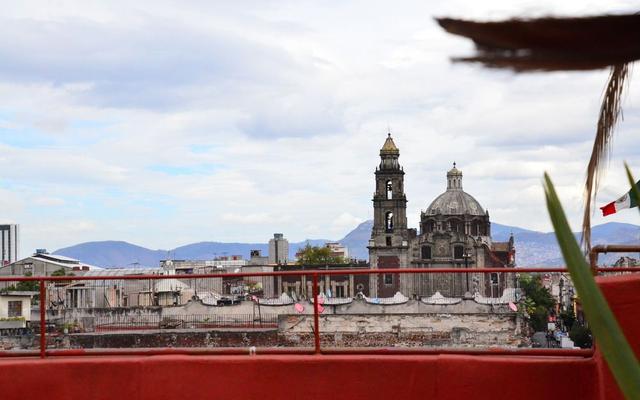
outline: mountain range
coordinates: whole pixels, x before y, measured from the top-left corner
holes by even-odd
[[[268,243],[242,243],[202,242],[190,244],[169,250],[153,250],[122,241],[101,241],[83,243],[57,250],[53,253],[78,259],[85,263],[108,268],[138,266],[157,267],[162,259],[206,260],[225,255],[239,255],[249,259],[250,250],[261,250],[263,255],[268,254]],[[516,261],[518,266],[560,266],[564,264],[553,232],[544,233],[496,223],[491,223],[491,230],[493,241],[508,241],[510,234],[514,235],[516,250]],[[592,227],[592,244],[637,244],[640,240],[640,226],[613,222]],[[348,248],[351,258],[368,259],[367,243],[370,237],[373,222],[369,220],[362,223],[338,241]],[[290,243],[289,257],[293,260],[297,251],[308,243],[314,246],[322,245],[330,240],[318,239]],[[610,265],[622,255],[613,253],[600,256],[599,263]],[[629,254],[637,258],[639,254]]]

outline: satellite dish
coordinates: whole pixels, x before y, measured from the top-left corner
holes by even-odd
[[[295,310],[299,313],[305,312],[304,311],[304,306],[302,304],[298,303],[297,302],[294,306]]]

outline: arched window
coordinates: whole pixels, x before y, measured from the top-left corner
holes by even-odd
[[[386,186],[386,199],[392,199],[393,195],[393,186],[391,180],[386,181],[386,182],[385,188]]]
[[[431,247],[429,246],[423,246],[421,249],[422,260],[423,259],[431,259]]]
[[[390,212],[386,212],[385,217],[385,224],[386,232],[392,232],[393,230],[394,221],[393,220],[393,212],[389,211]]]

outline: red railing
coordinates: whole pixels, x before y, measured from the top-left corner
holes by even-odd
[[[452,268],[364,269],[312,270],[235,273],[175,275],[150,275],[100,276],[50,276],[22,277],[8,276],[0,277],[0,282],[38,281],[39,285],[40,302],[39,351],[22,351],[18,352],[0,351],[0,357],[31,356],[39,355],[42,359],[48,356],[108,355],[203,354],[257,354],[257,348],[158,348],[136,349],[47,349],[46,338],[46,282],[67,282],[117,280],[152,280],[175,279],[193,280],[212,278],[276,277],[281,276],[311,276],[313,288],[313,326],[314,348],[260,348],[260,354],[415,354],[463,354],[508,355],[564,356],[591,357],[594,349],[540,349],[530,348],[508,349],[493,348],[485,349],[444,349],[422,348],[369,348],[323,349],[320,342],[319,303],[319,286],[318,281],[320,276],[345,275],[419,274],[512,273],[516,274],[529,273],[568,273],[567,268],[519,268]],[[640,272],[640,268],[635,267],[605,268],[595,268],[595,272]]]

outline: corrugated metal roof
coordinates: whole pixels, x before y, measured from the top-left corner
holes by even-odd
[[[164,269],[160,268],[104,268],[106,269],[101,269],[85,271],[74,271],[72,272],[78,276],[98,276],[111,277],[116,276],[139,275],[161,275],[164,273]]]

